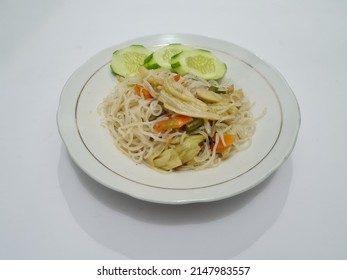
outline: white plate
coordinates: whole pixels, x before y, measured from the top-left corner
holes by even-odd
[[[182,34],[168,34],[166,35],[156,35],[138,38],[104,50],[94,56],[76,71],[67,82],[62,92],[57,116],[58,126],[61,136],[71,156],[80,168],[97,181],[112,189],[146,201],[173,204],[178,204],[213,201],[233,196],[250,189],[264,180],[280,166],[290,154],[295,144],[300,124],[300,113],[298,104],[294,95],[282,76],[274,69],[249,51],[228,42],[201,36]],[[100,125],[101,116],[97,113],[97,108],[104,98],[113,91],[117,83],[115,77],[111,73],[109,64],[114,51],[132,44],[141,44],[153,50],[170,43],[181,43],[210,50],[228,65],[226,77],[231,79],[237,88],[242,88],[251,102],[256,102],[253,111],[255,116],[260,115],[263,110],[267,110],[266,114],[258,123],[251,147],[244,151],[240,152],[217,167],[199,171],[183,171],[164,174],[155,171],[144,165],[138,165],[121,153],[115,146],[107,130]]]

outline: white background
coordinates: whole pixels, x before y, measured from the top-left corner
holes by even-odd
[[[182,0],[170,1],[135,0],[123,1],[20,1],[0,0],[0,156],[0,259],[347,259],[347,135],[346,131],[347,113],[347,5],[345,1],[229,1],[225,0],[203,1]],[[188,33],[208,36],[229,41],[250,50],[278,69],[286,79],[297,97],[301,109],[302,123],[296,147],[290,157],[273,176],[252,190],[238,196],[218,202],[178,206],[153,204],[137,200],[108,189],[89,178],[71,160],[59,136],[56,123],[56,113],[62,88],[73,71],[102,49],[140,36],[159,33]]]

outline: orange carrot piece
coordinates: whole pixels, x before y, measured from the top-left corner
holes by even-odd
[[[180,128],[185,125],[193,121],[193,118],[183,115],[175,115],[177,116],[170,117],[167,119],[161,120],[154,124],[154,130],[159,133],[159,132],[163,132],[170,129]]]
[[[174,81],[178,82],[180,79],[181,78],[180,75],[177,74],[173,77]]]
[[[226,149],[230,147],[231,147],[234,142],[236,138],[236,136],[232,134],[224,134],[223,136],[225,144],[224,146],[222,139],[220,138],[217,145],[216,150],[216,152],[222,152]],[[215,148],[214,147],[214,145],[212,143],[211,149]],[[213,141],[215,141],[215,135],[213,138]]]
[[[135,93],[139,96],[143,96],[144,99],[151,99],[153,98],[149,91],[142,86],[138,84],[136,84],[134,88],[135,89]]]

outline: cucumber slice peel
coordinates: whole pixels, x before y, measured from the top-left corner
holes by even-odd
[[[193,50],[189,50],[179,53],[171,58],[171,66],[174,71],[181,75],[192,74],[207,80],[217,80],[221,79],[224,75],[227,69],[226,64],[220,60],[213,54],[210,51],[201,49],[197,49]]]
[[[141,45],[131,45],[127,47],[113,52],[111,64],[110,66],[112,71],[117,75],[124,77],[129,76],[135,74],[138,70],[139,66],[143,65],[145,58],[149,56],[153,52]]]
[[[191,48],[185,45],[178,43],[174,43],[163,47],[159,49],[153,53],[145,59],[144,65],[147,69],[151,69],[164,68],[171,69],[171,58],[175,55],[181,52],[186,50],[190,50]]]
[[[154,56],[154,53],[150,54],[146,59],[145,57],[144,63],[144,67],[145,67],[150,70],[151,69],[156,69],[161,67],[156,61],[153,56]]]

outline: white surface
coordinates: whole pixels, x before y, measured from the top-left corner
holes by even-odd
[[[76,70],[65,85],[60,99],[57,118],[59,132],[73,160],[87,174],[98,182],[112,189],[146,201],[170,204],[181,204],[214,201],[234,196],[250,189],[270,176],[289,156],[295,144],[300,124],[300,112],[296,98],[286,82],[277,71],[249,52],[228,42],[203,36],[182,34],[166,34],[142,37],[101,51]],[[184,171],[165,174],[152,170],[143,164],[136,164],[117,149],[109,132],[101,123],[101,118],[98,108],[103,101],[118,85],[110,69],[110,59],[114,51],[130,45],[139,44],[149,47],[177,42],[213,51],[229,67],[224,79],[230,80],[238,88],[242,88],[250,102],[255,103],[251,111],[257,118],[266,112],[257,123],[256,132],[252,139],[252,145],[247,149],[238,153],[215,168],[196,171]]]
[[[210,1],[177,1],[169,7],[158,1],[0,1],[0,103],[2,107],[0,114],[1,175],[0,180],[0,259],[198,259],[347,259],[347,175],[346,90],[347,56],[346,52],[347,8],[345,1],[214,1],[214,9]],[[255,53],[280,71],[293,89],[300,105],[302,117],[301,129],[295,149],[285,164],[272,176],[258,187],[233,198],[214,203],[176,206],[153,204],[136,200],[103,187],[88,177],[72,163],[59,136],[56,124],[56,113],[61,90],[72,72],[94,54],[105,48],[136,37],[158,33],[192,33],[223,39],[237,44]]]

